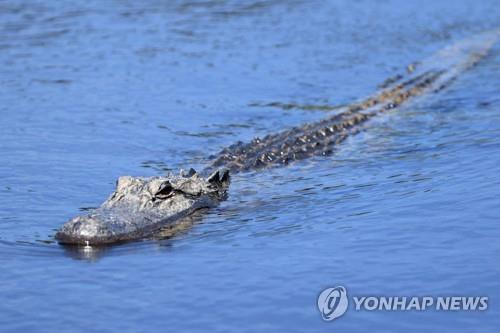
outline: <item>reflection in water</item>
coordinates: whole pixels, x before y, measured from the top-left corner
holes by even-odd
[[[209,210],[204,208],[196,211],[191,215],[177,221],[173,224],[166,226],[156,234],[153,237],[154,239],[159,240],[167,240],[175,236],[180,236],[184,233],[188,232],[194,225],[202,222],[203,218]]]
[[[125,242],[120,244],[116,244],[112,246],[90,246],[58,245],[63,251],[64,255],[75,260],[81,260],[93,263],[97,262],[105,256],[120,257],[140,254],[145,255],[153,253],[163,253],[171,250],[171,245],[170,238],[165,239],[153,240],[147,240],[147,239],[132,243],[130,242]]]
[[[71,258],[79,260],[83,260],[87,261],[94,262],[103,256],[109,248],[105,247],[89,246],[73,246],[65,245],[61,247],[63,247],[65,255]]]
[[[500,101],[498,97],[499,47],[483,62],[445,90],[370,123],[368,129],[346,140],[334,157],[318,157],[292,166],[234,177],[228,200],[198,221],[187,222],[176,234],[166,229],[164,238],[90,249],[67,248],[53,242],[54,230],[84,207],[96,207],[110,194],[119,175],[153,176],[181,168],[202,169],[206,158],[228,145],[325,117],[325,112],[311,112],[298,108],[284,112],[288,105],[325,108],[346,105],[370,93],[388,76],[394,85],[406,64],[422,59],[454,41],[495,27],[499,21],[498,1],[291,1],[106,1],[54,2],[1,0],[0,5],[0,189],[0,318],[2,331],[88,331],[90,317],[92,331],[161,331],[167,327],[177,331],[321,331],[325,329],[313,304],[318,292],[327,286],[344,283],[352,294],[485,294],[496,300],[500,295],[498,259],[499,247],[498,187]],[[483,313],[351,313],[334,324],[338,331],[364,332],[368,330],[418,332],[426,329],[496,331],[500,322],[494,310]],[[263,105],[248,107],[256,100]]]

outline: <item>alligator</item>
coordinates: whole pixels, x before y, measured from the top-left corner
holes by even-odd
[[[316,155],[329,155],[333,153],[334,148],[351,135],[360,132],[362,125],[372,118],[398,108],[416,97],[442,90],[455,80],[459,74],[476,65],[489,51],[500,36],[500,29],[496,29],[456,43],[445,48],[423,61],[409,65],[404,74],[399,74],[384,81],[379,91],[366,98],[337,110],[336,114],[319,121],[298,126],[245,143],[240,141],[224,149],[211,158],[211,163],[202,171],[197,173],[194,169],[179,174],[146,178],[125,176],[118,179],[115,191],[101,206],[90,211],[85,215],[76,217],[67,222],[57,231],[55,237],[61,244],[98,245],[128,241],[150,237],[166,226],[172,226],[202,208],[210,208],[215,206],[227,197],[227,193],[230,183],[230,174],[284,165]]]

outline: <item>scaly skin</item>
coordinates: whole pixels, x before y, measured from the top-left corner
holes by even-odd
[[[337,114],[320,121],[296,127],[246,143],[239,142],[221,151],[201,174],[213,173],[207,179],[192,170],[187,175],[146,178],[122,177],[118,181],[116,191],[98,208],[93,210],[86,215],[76,217],[64,224],[55,237],[60,243],[91,245],[112,243],[149,237],[164,227],[174,225],[200,208],[208,208],[216,205],[224,199],[229,185],[229,170],[234,173],[288,164],[311,156],[331,154],[334,147],[342,142],[350,135],[358,132],[363,124],[373,117],[398,107],[417,97],[426,93],[439,91],[454,81],[459,74],[477,64],[488,52],[500,35],[500,28],[458,43],[444,49],[426,61],[408,66],[406,75],[398,75],[387,80],[382,85],[382,90],[363,100],[345,107]]]
[[[197,209],[214,207],[225,198],[230,179],[228,171],[217,171],[206,179],[202,177],[193,170],[189,173],[178,176],[171,175],[164,177],[138,178],[127,176],[119,178],[115,192],[98,208],[91,211],[87,215],[75,217],[65,224],[57,233],[55,237],[60,243],[71,244],[96,245],[120,242],[147,237],[170,223],[177,221],[191,214]]]
[[[316,155],[328,155],[332,153],[334,147],[351,135],[358,132],[361,124],[376,116],[402,105],[414,98],[424,94],[441,90],[454,81],[459,74],[475,65],[485,56],[500,34],[500,30],[495,30],[458,43],[443,49],[434,56],[425,61],[408,66],[406,75],[398,75],[387,80],[380,86],[384,88],[372,96],[361,101],[344,107],[342,112],[314,123],[307,124],[289,129],[276,134],[271,134],[261,138],[257,138],[248,143],[238,142],[222,150],[214,159],[208,170],[212,170],[222,166],[229,169],[233,173],[279,165],[284,165]],[[273,103],[280,105],[285,105],[289,108],[291,104]],[[308,104],[307,109],[314,108]]]

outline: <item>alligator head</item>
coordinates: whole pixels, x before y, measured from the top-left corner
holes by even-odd
[[[170,175],[163,177],[140,178],[125,176],[118,179],[115,191],[101,206],[90,211],[87,215],[75,217],[63,225],[54,237],[61,243],[68,244],[99,245],[148,237],[163,227],[187,216],[198,209],[212,207],[225,198],[226,192],[229,185],[229,170],[220,170],[216,171],[205,179],[192,169],[187,173],[182,172],[179,176]]]

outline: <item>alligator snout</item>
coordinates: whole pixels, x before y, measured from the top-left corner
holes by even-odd
[[[107,243],[115,239],[115,234],[112,229],[112,224],[107,223],[95,215],[89,215],[85,216],[77,216],[69,221],[56,233],[55,238],[61,243],[86,245]]]

